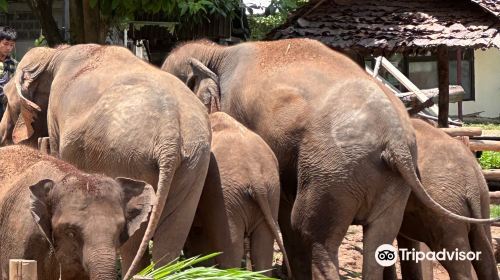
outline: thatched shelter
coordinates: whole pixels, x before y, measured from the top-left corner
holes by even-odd
[[[440,95],[439,105],[440,109],[440,124],[446,127],[448,116],[448,51],[496,47],[500,49],[500,1],[495,0],[357,0],[314,0],[293,13],[285,23],[268,34],[267,39],[274,40],[278,39],[304,37],[318,40],[335,49],[343,51],[356,59],[356,56],[363,58],[369,55],[383,55],[387,56],[396,53],[415,53],[432,52],[437,55]]]

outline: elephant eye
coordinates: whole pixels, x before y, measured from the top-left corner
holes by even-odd
[[[72,229],[69,229],[65,230],[66,237],[67,235],[68,237],[73,239],[74,237],[75,239],[75,233]]]

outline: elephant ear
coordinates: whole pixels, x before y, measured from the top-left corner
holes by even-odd
[[[194,58],[189,58],[188,61],[192,71],[192,75],[189,76],[187,83],[190,88],[197,96],[207,108],[209,111],[209,113],[220,111],[220,100],[219,77],[215,73],[198,60]]]
[[[16,74],[15,81],[16,89],[20,102],[20,114],[14,127],[12,135],[12,139],[14,144],[20,143],[20,142],[28,139],[34,134],[34,130],[32,125],[37,115],[37,113],[41,111],[41,109],[38,105],[31,101],[26,98],[25,95],[29,90],[30,86],[35,78],[40,74],[40,71],[33,72],[28,70],[19,69]]]
[[[52,231],[51,220],[50,201],[49,196],[50,196],[50,192],[54,187],[55,183],[49,179],[44,179],[33,185],[29,187],[30,193],[30,207],[31,213],[36,223],[44,236],[50,244],[51,248],[53,249]]]
[[[150,212],[156,200],[155,192],[152,186],[142,181],[140,181],[122,177],[118,177],[114,180],[120,185],[122,189],[125,207],[126,227],[120,237],[122,244],[140,228],[141,224],[147,221]]]

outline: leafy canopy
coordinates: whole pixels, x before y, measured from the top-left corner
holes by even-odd
[[[239,8],[239,0],[90,0],[90,6],[94,7],[98,6],[102,15],[116,20],[133,19],[135,13],[139,12],[152,13],[156,13],[163,12],[171,21],[186,22],[198,22],[202,19],[207,19],[211,15],[219,15],[233,17],[235,10]]]

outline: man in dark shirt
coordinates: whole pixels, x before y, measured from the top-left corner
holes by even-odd
[[[14,50],[17,37],[17,32],[13,28],[9,27],[0,27],[0,99],[2,103],[0,107],[0,118],[2,117],[5,110],[6,103],[6,99],[4,95],[3,88],[13,75],[15,71],[17,63],[11,56],[13,50]]]

